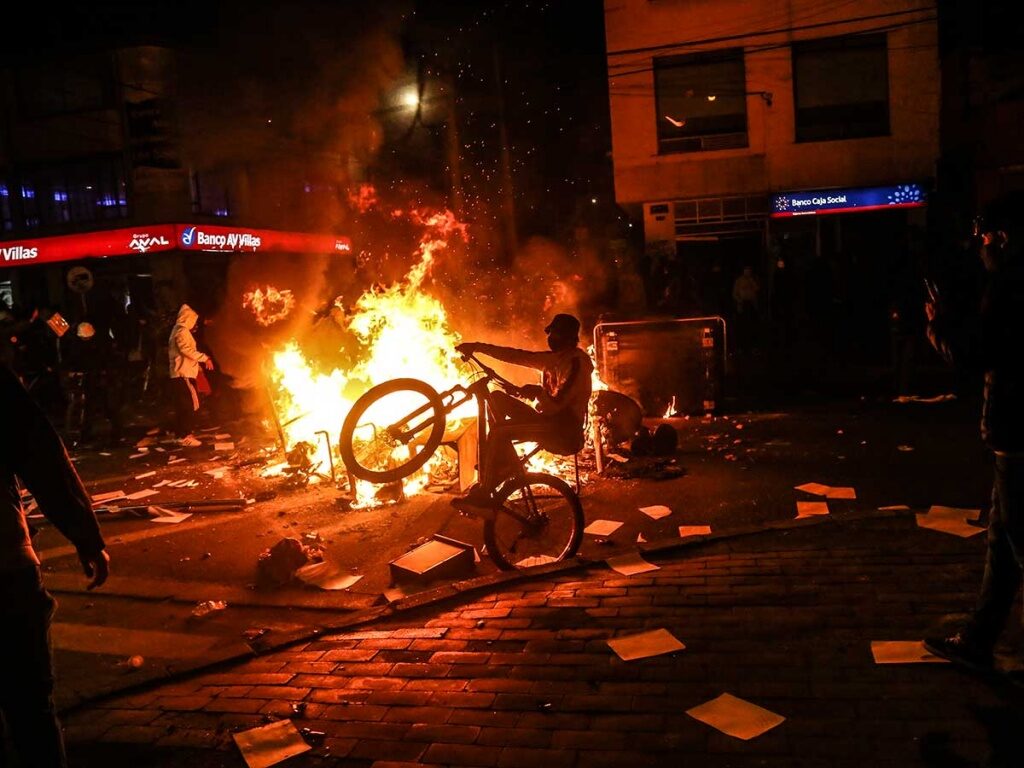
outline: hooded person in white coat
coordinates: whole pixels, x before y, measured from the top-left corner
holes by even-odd
[[[193,435],[193,426],[196,412],[199,408],[199,396],[195,386],[201,364],[208,370],[213,370],[213,364],[209,356],[198,350],[195,338],[192,332],[198,321],[198,315],[188,304],[183,304],[179,310],[176,321],[169,338],[169,351],[170,373],[175,404],[175,419],[174,432],[182,445],[190,447],[201,445],[200,441]]]

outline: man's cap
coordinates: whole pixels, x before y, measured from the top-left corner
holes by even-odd
[[[555,332],[570,335],[578,335],[581,327],[578,319],[571,315],[559,313],[555,315],[544,331],[546,333],[551,333]]]

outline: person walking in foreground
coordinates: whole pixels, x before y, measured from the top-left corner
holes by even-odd
[[[1018,255],[1010,252],[1008,235],[1001,230],[982,234],[979,253],[986,270],[987,282],[978,315],[968,322],[953,324],[940,307],[930,302],[925,305],[928,338],[948,363],[958,362],[984,372],[984,393],[980,435],[993,452],[995,469],[988,529],[985,569],[980,593],[972,617],[961,630],[951,636],[925,639],[925,646],[935,654],[982,671],[994,668],[993,649],[1004,628],[1021,585],[1024,562],[1024,358],[1020,345],[1024,332],[1024,271]]]
[[[90,498],[54,429],[11,370],[0,365],[0,417],[3,438],[0,442],[0,583],[0,651],[6,667],[0,682],[0,714],[19,765],[29,768],[62,768],[66,763],[63,740],[53,701],[54,680],[49,629],[56,603],[42,585],[39,559],[33,548],[21,500],[18,479],[30,490],[42,513],[75,547],[86,576],[90,579],[89,590],[102,585],[108,577],[109,560]],[[4,750],[0,741],[0,759]]]
[[[208,355],[198,350],[193,333],[198,321],[198,315],[188,304],[183,304],[179,310],[176,321],[169,338],[169,348],[170,374],[175,407],[175,417],[174,432],[181,445],[188,447],[195,447],[202,444],[193,434],[195,416],[200,404],[196,381],[202,364],[207,370],[213,370],[213,363]]]

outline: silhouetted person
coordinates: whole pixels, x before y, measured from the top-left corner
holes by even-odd
[[[175,417],[174,432],[181,445],[188,447],[195,447],[202,444],[193,434],[195,415],[201,405],[196,385],[196,381],[202,364],[207,370],[213,370],[213,364],[209,356],[198,350],[193,332],[198,322],[198,315],[188,304],[183,304],[179,310],[176,321],[169,338],[169,348],[170,376],[172,380],[172,394],[175,406]]]
[[[734,282],[732,292],[736,312],[738,344],[739,348],[746,348],[753,345],[758,328],[760,285],[753,273],[752,267],[746,265]]]
[[[978,668],[992,667],[994,646],[1005,626],[1021,584],[1024,561],[1024,357],[1020,348],[1024,333],[1024,271],[1018,254],[1010,252],[1004,231],[985,232],[978,252],[987,272],[987,281],[978,315],[961,322],[951,321],[931,301],[925,305],[928,338],[947,361],[964,364],[984,372],[984,395],[980,435],[994,454],[995,471],[989,519],[985,570],[979,597],[970,621],[956,633],[948,637],[925,639],[925,645],[935,654]]]
[[[555,454],[568,455],[579,451],[584,441],[584,429],[592,388],[591,375],[593,368],[592,360],[578,345],[580,322],[569,314],[556,314],[545,330],[550,351],[529,351],[475,342],[462,343],[457,350],[464,355],[481,354],[505,362],[542,371],[542,385],[532,384],[517,388],[520,399],[501,391],[489,392],[487,405],[496,420],[488,435],[483,457],[483,472],[479,483],[471,488],[465,497],[453,501],[456,506],[489,506],[496,487],[510,476],[518,460],[512,441],[530,441]],[[523,400],[537,401],[537,410]]]
[[[38,558],[31,543],[18,484],[19,479],[33,495],[42,513],[75,546],[91,589],[106,582],[109,560],[90,499],[56,432],[9,368],[0,365],[0,417],[3,427],[0,449],[0,484],[4,496],[0,503],[0,654],[5,666],[0,681],[0,709],[8,737],[21,766],[47,768],[66,766],[63,741],[53,702],[53,677],[49,628],[56,603],[42,585]]]

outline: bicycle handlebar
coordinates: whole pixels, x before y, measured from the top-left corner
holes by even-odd
[[[498,374],[495,370],[479,360],[474,354],[462,354],[461,356],[464,361],[473,363],[477,365],[487,377],[496,381],[504,388],[520,389],[519,387]]]

